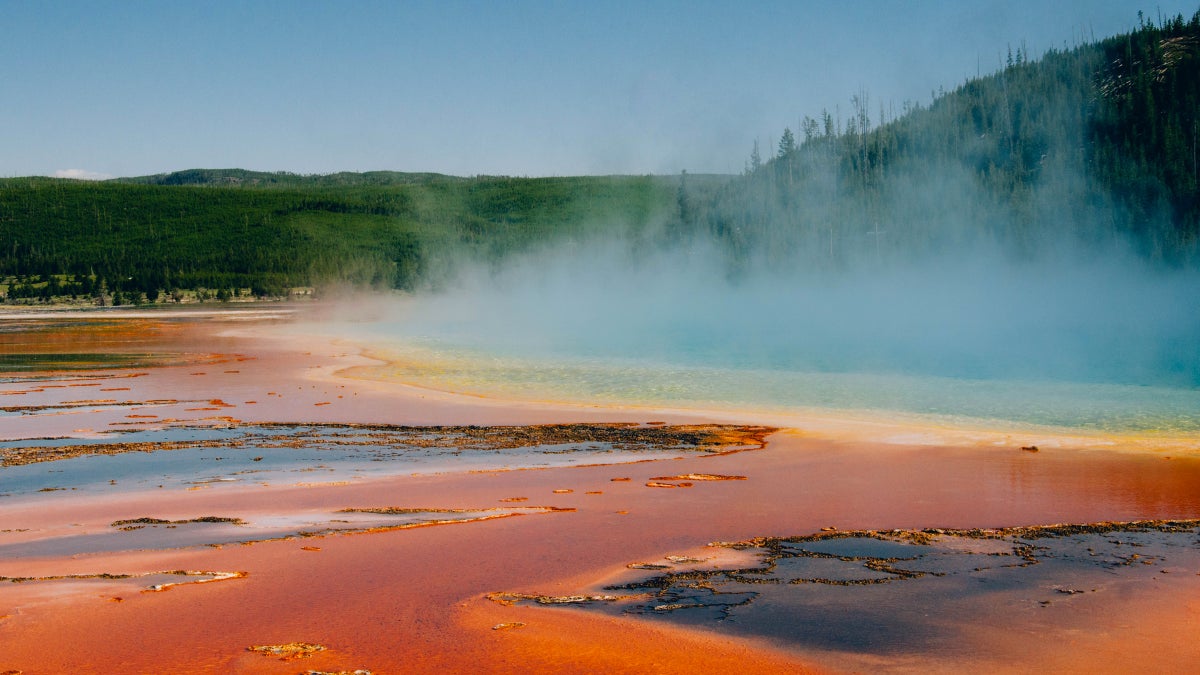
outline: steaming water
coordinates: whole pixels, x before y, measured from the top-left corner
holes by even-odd
[[[367,328],[368,339],[389,362],[376,375],[444,390],[518,399],[785,413],[819,409],[915,417],[943,423],[1023,428],[1033,425],[1115,432],[1200,434],[1200,279],[1195,275],[1164,275],[1134,268],[1094,265],[1014,268],[973,259],[931,271],[910,269],[822,279],[765,275],[729,283],[704,263],[660,259],[635,267],[600,256],[593,260],[563,255],[524,269],[466,283],[453,291],[410,299]]]
[[[389,379],[445,390],[505,398],[779,413],[801,412],[815,408],[848,411],[892,412],[944,422],[970,424],[975,420],[1008,426],[1043,425],[1117,432],[1200,433],[1200,393],[1193,389],[1112,384],[960,378],[892,373],[820,372],[800,370],[728,366],[591,354],[526,354],[426,337],[387,342],[382,354],[393,362],[376,372]]]

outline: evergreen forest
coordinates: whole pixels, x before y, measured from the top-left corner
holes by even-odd
[[[710,200],[691,201],[681,220],[682,234],[709,233],[717,239],[733,264],[770,264],[772,259],[824,268],[865,260],[908,259],[986,245],[1021,260],[1050,256],[1065,248],[1084,253],[1120,246],[1156,264],[1195,267],[1200,260],[1200,196],[1197,167],[1200,126],[1200,11],[1188,20],[1179,15],[1158,25],[1142,21],[1137,31],[1069,49],[1051,50],[1035,61],[1021,47],[1007,54],[1004,66],[991,75],[967,81],[952,91],[934,93],[930,105],[906,104],[899,114],[885,106],[874,107],[867,92],[852,95],[850,114],[844,119],[829,113],[800,120],[798,134],[787,128],[766,159],[756,144],[743,174]]]
[[[864,261],[909,260],[953,252],[963,245],[992,247],[1018,259],[1052,256],[1059,249],[1121,247],[1157,265],[1200,267],[1200,193],[1197,166],[1200,131],[1200,13],[1139,24],[1132,32],[1032,56],[1018,46],[995,72],[931,94],[928,104],[874,102],[865,90],[850,96],[848,110],[802,118],[769,148],[755,147],[739,176],[691,175],[528,178],[375,172],[320,175],[196,169],[151,176],[91,182],[35,177],[0,179],[0,294],[6,302],[37,302],[68,298],[118,304],[243,297],[282,298],[298,289],[363,288],[413,291],[445,283],[464,262],[500,266],[514,255],[563,242],[617,236],[641,246],[687,247],[702,241],[722,252],[732,273],[751,265],[801,265],[821,271]]]

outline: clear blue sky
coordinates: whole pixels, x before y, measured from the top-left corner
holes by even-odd
[[[125,177],[190,168],[239,168],[317,173],[382,169],[472,174],[549,175],[739,171],[757,138],[768,152],[785,126],[826,109],[847,112],[851,95],[865,90],[874,109],[910,100],[928,103],[932,91],[995,69],[1009,47],[1025,44],[1032,55],[1076,43],[1082,34],[1100,37],[1135,27],[1139,8],[1149,17],[1195,13],[1200,3],[1171,0],[986,0],[890,2],[618,2],[561,0],[557,2],[321,2],[0,0],[0,177],[74,172]]]

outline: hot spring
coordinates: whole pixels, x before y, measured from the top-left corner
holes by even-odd
[[[604,251],[591,255],[551,255],[497,272],[468,274],[451,287],[394,300],[349,328],[387,363],[371,375],[425,387],[509,399],[790,414],[820,409],[996,428],[1052,427],[1113,433],[1185,435],[1200,433],[1200,275],[1157,270],[1131,261],[1017,265],[990,258],[923,266],[864,268],[831,276],[779,270],[731,279],[699,254],[657,255],[633,264],[618,252]]]

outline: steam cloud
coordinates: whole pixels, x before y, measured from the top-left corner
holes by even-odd
[[[1043,379],[1200,387],[1200,315],[1195,310],[1200,293],[1200,275],[1193,271],[1155,269],[1131,255],[1017,263],[996,252],[973,250],[918,265],[860,266],[835,274],[761,267],[731,281],[719,251],[703,247],[633,257],[623,244],[564,247],[527,258],[494,274],[478,270],[463,276],[455,287],[416,302],[406,313],[406,324],[506,352],[653,359],[670,363],[831,372],[888,372],[976,378]]]
[[[676,367],[694,382],[697,372],[746,372],[896,375],[896,397],[904,399],[909,376],[953,378],[957,381],[1147,386],[1146,395],[1109,389],[1090,402],[1090,419],[1155,428],[1161,419],[1178,428],[1200,428],[1200,269],[1160,261],[1120,233],[1135,216],[1102,195],[1079,164],[1078,146],[1065,137],[1047,145],[1021,203],[981,186],[979,176],[953,158],[891,167],[874,192],[848,199],[828,155],[801,153],[787,193],[749,178],[724,195],[724,205],[690,228],[669,221],[657,232],[631,232],[621,223],[606,223],[595,231],[627,234],[558,244],[492,265],[466,265],[451,284],[407,299],[391,316],[387,330],[496,354],[625,364],[626,369]],[[1024,404],[1000,403],[984,385],[967,415],[1004,417],[995,409],[1007,404],[1014,417],[1072,424],[1078,388],[1006,389],[1037,394]],[[1152,217],[1135,225],[1143,232],[1162,228],[1167,219]],[[813,379],[783,379],[783,386],[807,386]],[[935,402],[908,408],[928,413],[941,407]]]
[[[112,175],[81,169],[63,169],[54,172],[53,177],[58,178],[95,181],[113,178]]]

